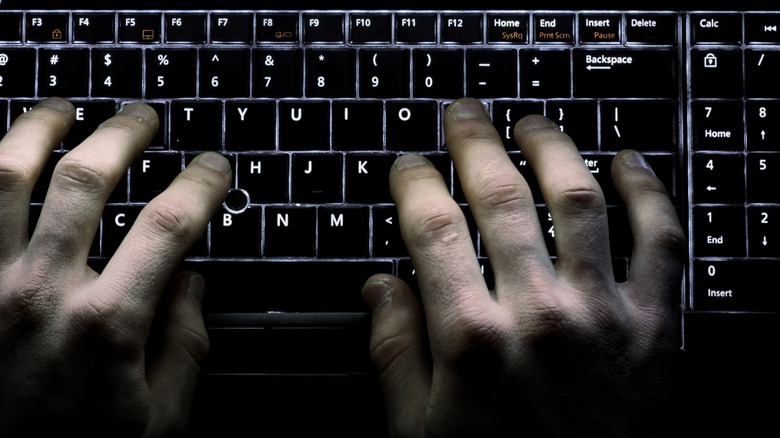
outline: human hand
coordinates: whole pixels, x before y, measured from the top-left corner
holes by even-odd
[[[448,107],[444,118],[446,142],[489,257],[495,280],[494,290],[487,290],[464,216],[434,167],[421,156],[399,157],[390,173],[391,191],[398,208],[402,234],[417,274],[422,306],[405,282],[387,274],[368,279],[362,292],[372,311],[371,353],[385,398],[389,427],[393,436],[463,437],[486,436],[567,437],[624,437],[675,436],[677,429],[676,365],[680,347],[679,302],[685,242],[683,232],[665,188],[636,151],[623,151],[613,159],[612,179],[626,206],[635,242],[627,282],[615,283],[612,267],[604,196],[569,137],[543,116],[527,116],[516,125],[513,136],[532,167],[555,225],[556,262],[550,260],[529,187],[513,165],[481,102],[462,98]]]
[[[31,193],[52,149],[63,139],[76,118],[73,105],[63,99],[51,98],[19,117],[0,143],[0,436],[37,436],[45,431],[86,436],[163,436],[185,426],[201,360],[208,351],[208,341],[199,304],[204,290],[203,279],[191,272],[170,279],[189,247],[198,239],[228,191],[231,171],[224,157],[211,153],[196,158],[163,193],[148,204],[101,275],[87,267],[87,257],[104,205],[115,184],[149,143],[159,124],[155,111],[143,104],[131,104],[101,125],[92,135],[58,162],[34,233],[28,241],[28,218]]]

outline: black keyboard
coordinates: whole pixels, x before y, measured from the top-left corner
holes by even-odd
[[[141,209],[201,151],[219,151],[232,162],[235,182],[223,206],[184,263],[203,274],[211,286],[203,305],[213,345],[202,390],[213,397],[228,396],[232,387],[278,388],[277,398],[286,408],[302,402],[286,392],[290,386],[314,396],[302,403],[323,423],[331,423],[330,389],[345,385],[362,394],[373,373],[367,356],[368,314],[359,292],[364,280],[376,272],[395,273],[414,285],[414,272],[401,240],[396,212],[389,194],[387,175],[394,158],[406,152],[423,153],[438,167],[468,217],[467,205],[444,144],[440,115],[450,101],[468,94],[485,102],[515,164],[534,190],[550,253],[555,257],[554,228],[530,169],[511,139],[511,128],[524,114],[546,114],[575,140],[589,169],[604,189],[608,201],[616,281],[625,280],[632,246],[625,209],[609,179],[610,160],[624,147],[642,151],[671,194],[688,233],[690,254],[681,302],[686,318],[769,316],[780,313],[775,275],[780,265],[780,91],[780,12],[752,10],[593,10],[275,9],[10,9],[0,4],[0,107],[9,122],[45,96],[67,97],[77,106],[77,125],[52,157],[49,168],[122,105],[141,100],[155,107],[162,122],[159,134],[112,194],[90,257],[97,270],[110,258]],[[32,222],[41,206],[47,184],[44,176],[32,198]],[[489,282],[491,269],[474,226],[474,244]],[[251,408],[232,400],[219,411],[232,418]],[[380,422],[382,414],[355,402],[367,423]],[[262,403],[259,409],[278,413],[284,409]]]

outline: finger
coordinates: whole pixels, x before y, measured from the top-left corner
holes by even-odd
[[[609,244],[606,206],[602,190],[585,165],[575,145],[567,134],[563,133],[552,121],[541,116],[532,115],[523,118],[516,125],[514,131],[515,140],[531,165],[541,188],[543,196],[551,215],[555,232],[556,260],[556,270],[561,277],[584,286],[589,285],[603,291],[606,282],[614,283]]]
[[[442,177],[426,158],[415,155],[405,155],[396,160],[390,172],[390,189],[398,209],[401,233],[415,269],[429,323],[434,327],[446,326],[444,318],[455,316],[462,308],[492,301],[477,261],[475,251],[464,214],[451,197]]]
[[[174,279],[173,288],[160,310],[159,326],[151,335],[147,352],[147,381],[151,399],[150,424],[146,436],[172,436],[176,433],[182,432],[188,418],[190,408],[200,371],[200,364],[207,355],[209,348],[209,341],[202,314],[201,305],[205,289],[204,278],[194,273],[182,273]]]
[[[61,159],[55,168],[37,226],[30,243],[30,252],[52,261],[51,266],[67,269],[84,264],[96,232],[104,205],[119,178],[123,176],[134,159],[147,147],[159,124],[156,112],[147,105],[136,103],[127,106],[113,117],[101,124],[91,136]]]
[[[660,306],[664,308],[679,302],[679,288],[682,277],[686,240],[676,212],[663,183],[658,179],[642,156],[636,151],[626,150],[620,152],[612,162],[612,177],[617,190],[626,204],[630,224],[634,238],[634,245],[627,283],[635,301],[650,306]],[[665,291],[674,291],[670,295]]]
[[[162,287],[159,282],[170,277],[188,250],[204,232],[209,221],[226,196],[231,178],[231,168],[226,159],[217,153],[205,153],[195,158],[187,168],[177,176],[167,189],[147,204],[141,212],[125,238],[105,268],[99,280],[106,296],[102,299],[127,311],[127,316],[139,325],[141,330],[148,330],[158,302]]]
[[[53,149],[57,147],[64,138],[75,120],[75,113],[73,105],[64,99],[51,98],[41,102],[33,108],[18,117],[0,143],[0,261],[22,253],[27,247],[29,207],[32,191]]]
[[[361,292],[372,313],[370,348],[371,358],[376,370],[384,397],[389,429],[392,436],[416,436],[421,433],[431,386],[432,369],[424,326],[424,317],[416,297],[406,284],[398,278],[384,274],[378,274],[368,279]]]
[[[524,277],[530,273],[535,275],[546,270],[552,274],[552,266],[542,234],[534,201],[528,185],[509,158],[504,146],[487,114],[486,109],[479,100],[468,98],[454,101],[445,112],[444,123],[447,147],[458,173],[464,193],[479,229],[482,241],[486,248],[494,275],[497,295],[500,301],[504,290],[514,289],[525,281]],[[518,269],[518,263],[522,263],[523,269]]]

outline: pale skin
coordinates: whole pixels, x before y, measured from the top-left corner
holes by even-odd
[[[548,120],[534,115],[519,122],[514,135],[538,178],[556,225],[557,262],[550,262],[527,185],[514,168],[479,101],[464,98],[450,105],[444,116],[447,144],[490,257],[496,284],[492,291],[485,286],[462,213],[449,195],[441,177],[425,159],[412,155],[399,158],[390,174],[391,191],[398,206],[403,237],[417,271],[421,300],[398,278],[380,274],[367,280],[362,293],[372,312],[371,352],[385,397],[391,436],[673,436],[676,424],[675,364],[679,347],[678,308],[684,244],[683,232],[664,188],[637,153],[625,150],[615,158],[611,175],[626,204],[635,241],[628,281],[617,285],[612,276],[603,195],[579,157],[575,145]],[[177,266],[222,203],[231,182],[231,168],[221,155],[209,152],[195,159],[163,193],[146,206],[112,259],[100,274],[87,267],[87,257],[104,205],[118,179],[149,142],[160,124],[154,111],[143,103],[130,104],[59,161],[36,228],[28,240],[28,207],[32,190],[52,149],[65,137],[76,116],[71,103],[52,97],[17,119],[0,145],[0,436],[31,435],[56,425],[57,432],[75,431],[81,436],[171,436],[185,428],[201,362],[210,348],[199,303],[207,289],[202,278],[193,272],[177,273]]]

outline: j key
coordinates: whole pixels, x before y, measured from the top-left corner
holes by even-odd
[[[676,52],[672,50],[646,50],[642,51],[622,50],[595,50],[575,49],[573,54],[574,66],[574,97],[613,98],[643,97],[662,98],[673,98],[677,96],[676,65]]]
[[[571,63],[569,51],[554,50],[546,51],[532,50],[528,51],[524,50],[520,52],[521,67],[520,82],[520,92],[522,97],[540,98],[547,97],[569,97],[571,93]]]
[[[232,257],[257,257],[260,253],[261,209],[251,207],[238,214],[232,213],[222,209],[211,220],[211,238],[210,255],[215,258]]]
[[[410,54],[408,50],[361,50],[359,56],[359,92],[361,97],[410,97],[409,65]]]
[[[142,206],[118,205],[108,205],[103,209],[101,229],[101,256],[106,258],[113,256],[134,223],[142,209]]]
[[[332,140],[334,150],[381,150],[383,146],[384,110],[381,101],[363,100],[347,100],[341,101],[337,100],[332,102]]]
[[[69,16],[66,14],[54,14],[28,13],[27,17],[26,36],[28,42],[66,43],[69,41],[70,32],[69,23]]]
[[[279,106],[279,149],[296,151],[309,150],[329,150],[330,116],[330,109],[327,101],[280,101]]]
[[[276,109],[273,101],[254,100],[250,101],[238,100],[230,100],[225,102],[225,147],[229,150],[274,150],[276,146]]]
[[[148,202],[168,187],[173,180],[182,170],[182,156],[179,154],[161,153],[145,153],[130,166],[130,202]]]
[[[304,13],[303,18],[304,43],[336,43],[344,41],[344,18],[343,14],[324,13]]]
[[[292,159],[291,173],[292,189],[292,203],[343,203],[343,192],[342,188],[343,174],[343,159],[341,154],[293,154]]]
[[[170,13],[165,15],[165,38],[167,42],[180,43],[204,43],[206,40],[206,18],[204,14],[186,13]]]
[[[745,50],[745,95],[749,98],[755,97],[770,98],[776,98],[780,97],[780,91],[777,86],[776,80],[780,75],[780,52],[771,51]]]
[[[670,101],[601,101],[601,142],[603,150],[616,151],[629,147],[637,149],[641,151],[648,150],[675,151],[677,143],[677,131],[676,102]],[[646,128],[652,125],[652,129]]]
[[[96,43],[110,43],[115,41],[114,27],[115,19],[114,14],[104,13],[73,13],[73,38],[74,42]]]
[[[160,14],[130,12],[132,13],[120,13],[118,16],[118,36],[120,42],[139,43],[159,43],[161,40],[160,36],[162,27]]]
[[[91,94],[98,97],[115,97],[142,98],[142,54],[140,49],[92,49]]]
[[[561,130],[569,135],[580,150],[597,150],[597,107],[596,102],[586,101],[549,100],[545,108],[545,115],[557,124]]]
[[[494,125],[501,136],[507,150],[518,150],[518,147],[514,140],[513,133],[514,127],[517,122],[526,115],[535,114],[542,114],[544,109],[542,102],[523,101],[513,100],[494,100],[492,109]]]
[[[395,38],[397,43],[411,43],[432,44],[436,42],[436,29],[437,18],[435,14],[415,13],[399,13],[395,15]]]
[[[699,257],[715,257],[719,256],[732,257],[742,257],[746,255],[745,222],[745,210],[742,206],[734,207],[726,207],[694,206],[692,214],[694,240],[693,244],[694,256]]]
[[[764,287],[756,287],[756,285],[772,285],[780,267],[780,263],[776,260],[694,260],[693,267],[693,281],[694,287],[692,301],[692,307],[697,310],[730,311],[780,311],[780,294],[772,293]]]
[[[289,156],[285,154],[238,154],[237,160],[237,176],[238,186],[248,192],[251,203],[289,203],[289,198],[288,188],[289,184]]]
[[[316,207],[280,207],[270,206],[265,209],[264,225],[265,224],[264,250],[263,254],[267,257],[315,257],[316,211]],[[297,275],[301,275],[300,271]]]
[[[166,49],[164,50],[149,50],[145,51],[146,79],[146,97],[151,98],[178,97],[195,97],[196,81],[196,53],[194,49]]]
[[[780,153],[748,153],[746,160],[746,167],[747,203],[780,203]]]
[[[298,14],[294,13],[271,13],[267,14],[257,14],[257,43],[299,43],[298,25],[299,21]]]
[[[691,95],[696,98],[710,97],[733,98],[743,98],[743,89],[742,85],[743,75],[742,52],[738,50],[696,50],[691,50]]]
[[[216,151],[221,150],[222,140],[222,103],[218,101],[182,101],[176,100],[170,104],[170,143],[172,148],[180,150],[211,150]]]
[[[435,101],[388,101],[386,108],[386,122],[387,126],[386,141],[386,149],[394,151],[430,151],[437,150],[439,145],[438,127],[439,125],[438,106]]]
[[[98,126],[116,113],[116,105],[114,101],[99,100],[85,101],[72,100],[76,113],[75,122],[63,142],[64,149],[72,149],[93,133]]]
[[[780,257],[780,228],[776,225],[780,220],[780,207],[774,206],[756,206],[747,208],[748,246],[748,255],[751,257]]]
[[[517,87],[517,52],[513,50],[489,50],[473,49],[466,51],[466,59],[467,95],[479,98],[488,97],[516,97],[518,92]]]
[[[388,175],[397,155],[380,154],[347,154],[345,170],[346,192],[346,203],[391,203],[392,199],[390,195]]]
[[[748,150],[774,150],[776,145],[780,139],[780,101],[772,100],[759,100],[761,101],[748,100],[745,105],[745,111],[747,138],[747,146]]]
[[[462,50],[454,49],[450,50],[414,50],[413,55],[413,95],[417,97],[446,98],[458,98],[464,96],[462,67],[464,60],[464,54]]]
[[[250,97],[250,50],[201,50],[199,54],[199,62],[200,70],[199,91],[201,97]]]
[[[308,96],[315,97],[356,97],[356,81],[355,72],[356,54],[354,50],[350,49],[318,50],[311,49],[306,51],[306,91]]]
[[[240,13],[219,13],[215,12],[210,15],[210,35],[212,43],[213,42],[251,43],[254,37],[253,32],[254,20],[252,14]]]
[[[700,101],[691,103],[692,117],[693,143],[694,150],[741,151],[744,147],[744,141],[743,132],[744,128],[742,103],[738,101]]]
[[[402,239],[400,229],[397,210],[393,204],[386,206],[377,206],[372,208],[372,219],[373,229],[372,239],[373,257],[380,257],[409,256]]]
[[[440,22],[440,39],[442,43],[469,44],[480,43],[483,41],[482,32],[482,14],[442,14]]]
[[[742,204],[745,200],[745,178],[744,174],[745,162],[741,154],[732,155],[720,154],[702,154],[698,153],[693,155],[692,162],[693,188],[693,201],[699,204],[707,203],[726,204]]]
[[[75,49],[57,50],[41,49],[38,53],[38,96],[47,96],[78,97],[87,96],[89,79],[89,53],[87,49]]]
[[[253,54],[254,58],[253,67],[254,76],[253,81],[253,91],[254,97],[301,97],[303,92],[303,68],[302,49],[290,49],[288,50],[256,50]]]
[[[363,14],[356,13],[350,15],[350,41],[357,44],[364,43],[391,43],[391,15],[383,13]]]
[[[35,49],[4,49],[0,55],[0,96],[5,97],[30,97],[35,96],[36,76],[36,56]]]
[[[318,257],[322,258],[345,257],[367,257],[369,253],[369,207],[319,207],[318,212]]]

